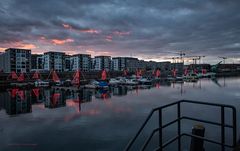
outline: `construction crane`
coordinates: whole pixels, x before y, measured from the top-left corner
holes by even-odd
[[[229,58],[227,57],[219,57],[219,58],[223,59],[223,64],[225,64],[225,60]]]
[[[206,56],[185,56],[184,58],[187,60],[192,60],[193,62],[193,64],[197,64],[198,59],[199,61],[199,65],[201,60],[201,59],[205,57]]]
[[[178,52],[172,52],[170,53],[177,54],[180,56],[178,57],[179,56],[175,57],[174,55],[174,57],[166,58],[164,59],[171,59],[173,63],[177,63],[180,62],[184,63],[184,57],[186,54],[182,51]]]
[[[172,61],[172,63],[177,63],[178,61],[179,59],[180,61],[180,57],[172,57],[168,58],[164,58],[168,60],[171,59]]]

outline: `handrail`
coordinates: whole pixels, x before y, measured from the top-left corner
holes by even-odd
[[[202,139],[209,142],[217,144],[222,146],[223,151],[225,147],[229,147],[234,148],[236,145],[237,140],[236,131],[236,109],[235,107],[230,105],[213,103],[197,101],[187,100],[181,100],[163,106],[152,109],[150,113],[134,137],[130,141],[125,149],[127,151],[129,151],[132,146],[147,124],[155,112],[159,111],[159,127],[154,129],[149,136],[142,147],[141,150],[145,150],[147,146],[156,132],[159,132],[159,146],[157,150],[161,150],[165,147],[173,142],[178,139],[178,147],[181,148],[181,143],[180,138],[183,136],[195,137],[196,138]],[[201,137],[190,134],[186,134],[186,133],[181,134],[181,120],[184,120],[183,119],[196,121],[210,124],[214,125],[221,126],[221,143],[216,141]],[[189,103],[205,105],[210,106],[220,107],[221,109],[221,123],[204,120],[185,116],[181,116],[181,104],[184,103]],[[177,109],[178,113],[178,118],[164,125],[162,125],[162,109],[170,107],[175,105],[179,106],[178,107]],[[177,122],[178,124],[178,135],[166,143],[163,144],[162,139],[162,129],[163,129]],[[229,145],[225,144],[225,127],[232,128],[233,132],[233,141],[232,145]],[[230,108],[232,111],[232,125],[226,124],[225,123],[225,108]]]

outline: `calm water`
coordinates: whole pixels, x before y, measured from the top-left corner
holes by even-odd
[[[161,83],[157,84],[152,87],[138,87],[137,89],[129,87],[121,87],[113,88],[109,91],[97,91],[85,90],[78,94],[64,91],[48,89],[19,90],[13,89],[4,92],[0,92],[0,151],[40,151],[57,150],[72,151],[76,150],[81,151],[121,151],[135,134],[152,108],[173,102],[182,99],[187,99],[234,105],[237,109],[238,113],[237,117],[239,118],[240,101],[240,78],[224,78],[214,81],[207,79],[203,79],[195,83]],[[193,116],[216,121],[220,121],[219,111],[214,108],[206,108],[202,106],[186,105],[184,108],[184,113]],[[206,136],[219,140],[220,132],[220,128],[206,125]],[[176,115],[176,108],[172,107],[164,112],[164,122],[175,119]],[[150,133],[150,129],[157,125],[154,118],[144,131],[137,144],[142,144],[142,139]],[[176,134],[176,126],[173,125],[164,131],[164,140],[165,140]],[[193,124],[199,124],[196,122],[190,122],[186,121],[183,125],[183,131],[190,132]],[[189,149],[189,138],[182,138],[183,150]],[[218,146],[212,145],[206,143],[206,150],[219,150]],[[229,142],[232,134],[227,130],[226,137],[226,141]],[[175,150],[176,144],[171,144],[167,150]],[[229,112],[226,113],[226,122],[231,122]],[[154,138],[153,142],[158,140]]]

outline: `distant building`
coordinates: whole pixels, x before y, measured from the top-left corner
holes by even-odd
[[[49,91],[45,91],[45,100],[44,104],[45,108],[57,108],[66,106],[66,97],[64,93],[62,92],[64,91],[58,90],[47,90]]]
[[[62,70],[67,71],[71,71],[71,62],[70,61],[71,55],[65,55],[64,58],[64,69]]]
[[[130,72],[135,72],[140,66],[139,67],[139,62],[138,58],[132,58],[130,57],[126,59],[126,69]]]
[[[79,69],[79,70],[84,71],[90,71],[91,67],[91,55],[87,54],[77,54],[70,57],[70,67],[71,71],[75,71]]]
[[[240,64],[219,64],[217,69],[219,69],[216,71],[221,72],[239,72],[240,70]]]
[[[0,70],[4,71],[2,72],[11,73],[9,72],[14,71],[18,73],[23,72],[23,73],[30,72],[31,66],[31,50],[26,49],[8,48],[10,49],[6,49],[5,52],[0,54]]]
[[[183,75],[184,67],[184,63],[171,63],[171,70],[176,69],[177,73],[177,75]]]
[[[112,67],[113,71],[122,71],[127,68],[127,61],[128,57],[116,57],[112,58]]]
[[[205,70],[209,72],[210,70],[211,72],[211,65],[209,64],[192,64],[185,66],[190,70],[197,70],[198,72],[202,72],[202,69],[207,69]]]
[[[43,55],[37,54],[32,54],[31,57],[31,70],[43,70],[44,68],[44,60]]]
[[[160,69],[162,73],[163,72],[167,72],[171,70],[171,62],[157,62],[156,65],[155,69]]]
[[[97,57],[93,58],[93,62],[92,60],[93,66],[92,64],[93,70],[99,70],[97,71],[105,69],[109,71],[110,69],[111,71],[111,57],[109,56],[95,56]]]
[[[44,70],[49,70],[47,71],[54,70],[60,72],[62,72],[64,69],[65,62],[64,61],[65,53],[61,52],[47,52],[45,53],[44,54]]]

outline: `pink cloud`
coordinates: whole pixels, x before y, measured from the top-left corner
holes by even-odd
[[[109,36],[106,36],[105,40],[109,42],[110,42],[114,39],[113,38],[111,35],[107,35]]]
[[[0,47],[0,51],[3,51],[8,48],[13,48],[28,49],[33,49],[37,48],[37,46],[33,44],[20,41],[18,42],[12,42],[5,44],[3,44],[3,47]]]
[[[92,29],[83,29],[85,30],[80,30],[80,32],[84,33],[97,34],[98,34],[102,32],[100,30]]]
[[[130,34],[129,30],[128,32],[120,31],[115,31],[111,33],[114,35],[119,36],[123,36],[130,35]]]
[[[83,29],[79,30],[72,27],[71,25],[67,24],[62,24],[62,26],[66,29],[70,30],[74,30],[74,31],[83,33],[96,34],[100,34],[101,32],[101,30],[93,29]]]
[[[68,24],[62,24],[63,27],[67,29],[72,29],[72,26]]]
[[[52,39],[51,42],[55,45],[62,45],[66,43],[69,43],[74,42],[74,39],[69,39],[71,38],[62,40],[58,39]]]

